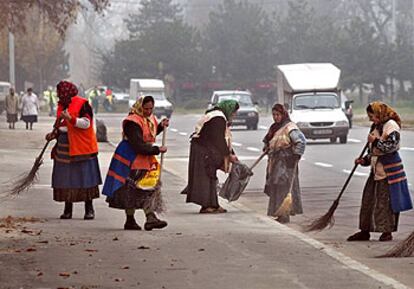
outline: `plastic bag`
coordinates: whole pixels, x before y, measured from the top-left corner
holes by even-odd
[[[230,173],[228,177],[219,192],[219,196],[224,198],[228,200],[229,202],[237,200],[240,196],[246,187],[250,179],[253,174],[250,168],[246,165],[242,163],[238,162],[239,163],[233,163]]]

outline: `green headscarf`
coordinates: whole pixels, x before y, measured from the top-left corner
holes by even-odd
[[[227,121],[228,120],[230,119],[233,112],[237,111],[237,110],[239,107],[239,105],[237,101],[235,100],[222,100],[215,106],[218,108],[223,112],[226,117]]]

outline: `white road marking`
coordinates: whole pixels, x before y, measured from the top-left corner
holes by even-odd
[[[369,277],[382,283],[393,288],[400,289],[410,289],[407,286],[394,279],[371,268],[355,260],[336,250],[332,247],[312,238],[305,234],[295,230],[287,226],[275,222],[272,218],[259,214],[243,205],[239,203],[234,202],[224,207],[234,207],[242,211],[247,212],[252,215],[271,226],[275,227],[275,231],[285,233],[294,237],[308,244],[321,252],[331,257],[348,268],[362,273]]]
[[[187,133],[185,132],[179,132],[180,135],[187,136]]]
[[[173,132],[177,132],[178,130],[174,128],[170,128],[169,130],[171,130]]]
[[[265,127],[267,126],[259,125],[258,128],[263,130],[267,130],[269,128]]]
[[[369,176],[369,175],[368,173],[364,173],[356,171],[355,170],[354,175],[359,176]],[[342,171],[348,174],[352,173],[351,172],[351,170],[343,169]]]
[[[408,151],[414,151],[414,148],[412,147],[402,147],[401,150]]]
[[[247,147],[247,150],[255,152],[260,152],[261,150],[257,148],[253,147]]]
[[[232,141],[232,145],[236,147],[240,147],[243,145],[241,143],[233,142]]]
[[[167,157],[166,156],[165,161],[184,162],[188,162],[189,158],[190,157]],[[253,161],[257,160],[258,156],[239,156],[239,155],[237,156],[240,161]],[[263,157],[266,158],[267,158],[267,156]]]
[[[327,167],[333,167],[333,165],[331,164],[319,162],[315,162],[314,164],[318,166],[325,167],[329,168]]]
[[[348,142],[359,143],[363,142],[362,141],[357,139],[348,138]]]

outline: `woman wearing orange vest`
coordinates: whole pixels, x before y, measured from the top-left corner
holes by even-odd
[[[155,155],[166,152],[167,148],[163,146],[158,147],[154,145],[156,136],[166,128],[169,124],[169,119],[163,119],[160,125],[152,113],[154,106],[154,99],[151,95],[140,98],[134,105],[126,119],[123,122],[123,139],[118,145],[112,158],[102,193],[107,196],[107,201],[112,208],[122,209],[126,211],[126,221],[124,225],[124,230],[141,230],[134,217],[135,209],[144,209],[146,216],[146,221],[144,225],[144,230],[160,229],[167,226],[167,222],[158,219],[154,212],[146,208],[146,204],[154,192],[154,189],[143,189],[139,184],[140,180],[144,179],[148,172],[156,168],[158,164]]]
[[[98,151],[96,136],[93,127],[93,113],[91,107],[86,99],[77,96],[78,91],[75,85],[66,81],[62,81],[57,85],[58,103],[57,119],[54,131],[46,135],[47,140],[57,139],[57,142],[52,151],[52,158],[54,162],[52,176],[53,199],[58,202],[65,202],[64,213],[59,217],[62,219],[72,219],[73,202],[85,202],[85,211],[84,220],[94,219],[94,212],[92,200],[99,197],[99,190],[98,186],[102,183],[97,155]]]

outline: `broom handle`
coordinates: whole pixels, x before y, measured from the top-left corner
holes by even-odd
[[[263,158],[267,153],[269,151],[266,151],[262,152],[262,153],[251,166],[251,167],[248,169],[253,170],[253,168],[257,166],[257,165]]]
[[[161,179],[161,175],[164,159],[164,154],[166,153],[161,153],[160,162],[160,169],[159,180]],[[166,133],[167,129],[165,126],[162,133],[162,146],[165,146],[166,142]]]
[[[344,192],[348,184],[356,169],[358,165],[359,164],[355,164],[346,181],[342,188],[340,193],[337,198],[336,201],[340,201],[339,200]],[[369,144],[368,142],[367,142],[364,147],[358,158],[362,158],[368,148]]]

